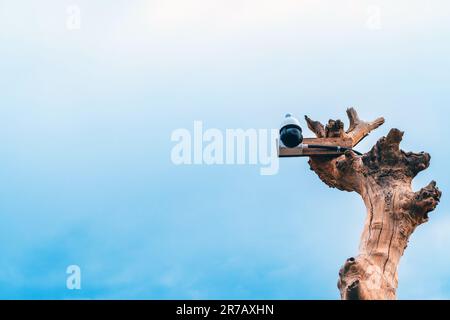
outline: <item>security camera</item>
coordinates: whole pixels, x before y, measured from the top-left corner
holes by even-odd
[[[290,148],[294,148],[298,146],[302,143],[303,139],[302,132],[299,121],[290,114],[286,114],[285,118],[281,125],[280,130],[280,140],[286,147]]]
[[[351,139],[325,137],[317,138],[303,138],[302,131],[299,121],[290,114],[286,114],[285,118],[281,125],[279,133],[281,142],[279,145],[279,151],[278,153],[279,157],[328,156],[342,155],[344,153],[349,150],[354,152],[357,155],[361,156],[362,154],[356,150],[352,149],[353,145]]]

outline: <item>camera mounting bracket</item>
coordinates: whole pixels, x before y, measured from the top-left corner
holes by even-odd
[[[344,151],[330,150],[315,148],[305,148],[305,145],[321,145],[334,147],[353,148],[353,143],[352,139],[346,138],[304,138],[303,143],[298,146],[294,148],[289,148],[285,146],[278,140],[278,157],[302,157],[317,156],[336,155],[340,155],[344,153]]]

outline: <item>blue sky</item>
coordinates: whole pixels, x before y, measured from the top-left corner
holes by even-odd
[[[448,1],[311,1],[221,0],[51,1],[0,1],[0,144],[0,298],[84,299],[222,299],[338,299],[337,272],[346,258],[356,254],[366,210],[358,195],[329,189],[310,171],[305,159],[283,159],[276,176],[261,176],[256,166],[174,166],[170,159],[172,130],[192,127],[195,120],[202,120],[206,128],[276,128],[284,113],[307,114],[316,119],[345,118],[345,109],[353,105],[367,121],[383,115],[387,122],[357,147],[365,152],[393,126],[406,131],[402,147],[406,151],[426,151],[432,154],[432,166],[413,181],[416,190],[435,178],[444,194],[441,203],[427,223],[415,232],[399,268],[399,298],[450,298],[450,209],[446,195],[449,178],[448,162],[450,57]],[[82,291],[66,290],[66,267],[75,263],[82,269]],[[77,5],[81,14],[80,30],[67,29],[68,5]]]

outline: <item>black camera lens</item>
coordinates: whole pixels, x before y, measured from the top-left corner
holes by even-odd
[[[290,148],[294,148],[301,144],[303,140],[302,131],[300,127],[296,125],[288,125],[281,128],[280,133],[280,138],[282,142],[286,147]]]

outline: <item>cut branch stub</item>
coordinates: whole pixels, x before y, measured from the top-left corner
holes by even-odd
[[[315,134],[317,138],[325,138],[325,129],[323,125],[319,121],[315,121],[311,120],[308,116],[305,115],[305,119],[307,123],[309,129]]]
[[[355,129],[361,122],[355,109],[353,108],[348,108],[346,112],[350,122],[349,128],[347,131],[347,133],[354,131]]]
[[[438,204],[442,195],[434,180],[427,186],[416,192],[412,191],[411,182],[415,176],[430,165],[430,154],[423,152],[419,153],[405,152],[399,148],[404,133],[397,129],[391,129],[387,136],[380,139],[371,150],[362,156],[358,156],[351,150],[340,156],[320,156],[310,157],[309,163],[311,168],[328,186],[347,191],[355,191],[361,195],[367,208],[367,217],[361,239],[358,257],[348,259],[340,271],[338,285],[342,299],[395,299],[397,286],[397,267],[410,238],[416,227],[428,220],[428,213],[434,210]],[[317,136],[349,138],[356,144],[370,132],[378,127],[385,121],[382,117],[370,123],[360,120],[355,110],[351,107],[347,112],[350,122],[349,129],[344,133],[342,121],[329,121],[326,128],[319,122],[306,118],[309,127]]]
[[[340,120],[331,120],[331,118],[325,128],[325,133],[327,138],[345,138],[344,125],[342,121]]]
[[[442,193],[437,187],[435,181],[432,181],[425,187],[415,193],[413,198],[411,202],[411,208],[410,206],[412,216],[416,219],[418,224],[428,221],[428,213],[434,210],[438,204],[440,200]]]

